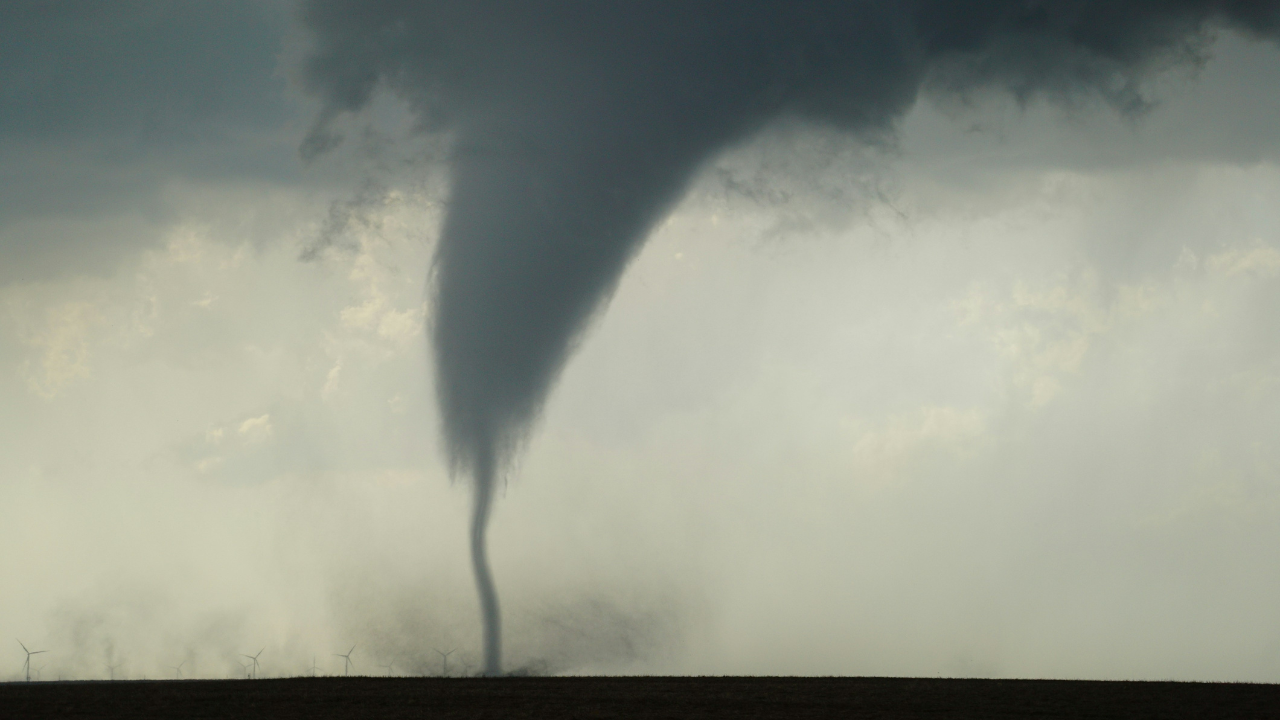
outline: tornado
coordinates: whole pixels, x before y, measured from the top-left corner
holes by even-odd
[[[719,153],[779,121],[821,124],[844,130],[853,139],[887,136],[923,92],[962,96],[984,88],[1007,92],[1019,99],[1092,100],[1133,116],[1149,109],[1142,84],[1153,72],[1202,59],[1220,27],[1274,40],[1280,27],[1280,0],[652,0],[628,2],[601,0],[309,0],[299,10],[313,41],[301,73],[304,88],[322,102],[317,119],[300,150],[309,159],[341,143],[340,118],[364,109],[378,92],[394,93],[416,112],[419,132],[435,134],[447,144],[451,189],[432,270],[432,339],[437,394],[450,467],[472,480],[471,554],[483,622],[485,674],[502,674],[500,611],[485,544],[497,477],[518,453],[570,354],[610,296],[650,230],[682,197],[698,170]]]

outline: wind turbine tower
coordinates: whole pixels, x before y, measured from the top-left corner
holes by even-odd
[[[438,649],[434,648],[432,649],[442,657],[442,668],[441,677],[448,677],[448,658],[457,648],[452,649],[447,652],[443,652]]]
[[[262,648],[257,655],[254,655],[241,654],[252,661],[252,678],[257,679],[258,675],[259,665],[258,658],[265,649],[266,648]]]
[[[350,656],[354,650],[355,645],[345,654],[334,654],[335,656],[344,658],[344,676],[349,675],[349,670],[354,664],[350,657]]]
[[[45,650],[31,651],[19,640],[18,642],[26,654],[26,659],[24,663],[24,667],[25,677],[27,682],[31,682],[31,670],[30,661],[32,655],[45,653]]]

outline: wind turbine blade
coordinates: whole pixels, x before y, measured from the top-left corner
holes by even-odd
[[[25,647],[24,643],[23,645],[19,639],[18,641],[19,643],[22,648],[23,648],[24,652],[29,652],[29,650]]]

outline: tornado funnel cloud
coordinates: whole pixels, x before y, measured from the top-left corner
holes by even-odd
[[[1280,30],[1280,0],[1181,0],[1177,2],[1094,0],[695,0],[636,2],[585,0],[308,0],[301,15],[316,37],[302,78],[324,106],[300,150],[309,158],[339,144],[336,119],[366,107],[380,87],[396,93],[420,116],[419,128],[436,132],[450,144],[451,192],[433,266],[433,337],[438,397],[451,466],[474,481],[471,551],[484,624],[485,672],[501,673],[500,616],[486,545],[496,475],[503,472],[523,442],[588,321],[607,301],[649,230],[681,196],[704,161],[773,122],[801,120],[836,127],[856,137],[888,135],[922,92],[964,94],[983,87],[1007,90],[1020,100],[1094,98],[1122,112],[1135,113],[1148,105],[1141,91],[1149,72],[1179,60],[1193,63],[1219,26],[1273,39]]]
[[[497,594],[488,560],[486,539],[489,516],[492,505],[494,485],[494,469],[490,454],[477,463],[474,480],[473,511],[470,530],[470,547],[473,570],[480,602],[483,630],[484,673],[487,677],[501,675],[501,619]]]
[[[525,150],[525,158],[494,151],[492,135],[481,145],[459,144],[450,212],[440,240],[435,263],[435,345],[438,395],[448,424],[447,438],[454,467],[470,474],[475,487],[470,549],[484,627],[485,673],[500,674],[500,620],[497,596],[487,559],[486,532],[493,500],[495,475],[520,443],[557,374],[576,333],[622,275],[626,262],[653,220],[683,185],[678,178],[689,176],[690,156],[639,160],[614,151],[569,160],[556,153]]]

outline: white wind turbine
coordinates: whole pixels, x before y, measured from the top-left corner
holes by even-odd
[[[243,657],[249,658],[252,662],[252,678],[257,679],[258,675],[259,665],[258,658],[265,649],[263,648],[255,655],[242,654]]]
[[[457,648],[452,649],[447,652],[443,652],[438,649],[434,648],[432,649],[442,657],[442,668],[441,677],[448,676],[448,658]]]
[[[350,657],[355,648],[354,644],[347,654],[334,654],[335,656],[344,658],[344,676],[349,675],[349,670],[354,664]]]
[[[32,655],[45,653],[45,650],[31,651],[19,640],[18,642],[26,654],[26,659],[24,663],[24,669],[26,681],[30,683],[31,677],[31,671],[30,660]]]

